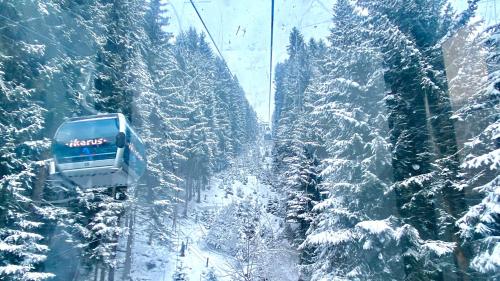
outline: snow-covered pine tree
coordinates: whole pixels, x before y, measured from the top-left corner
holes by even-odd
[[[130,76],[138,73],[133,71],[136,64],[134,63],[141,55],[141,39],[145,39],[144,28],[142,23],[144,18],[146,7],[142,1],[138,0],[132,1],[114,1],[106,6],[107,10],[105,26],[106,26],[106,33],[103,42],[98,45],[96,63],[96,72],[94,76],[94,86],[96,91],[93,95],[95,109],[99,112],[121,112],[125,114],[129,120],[133,121],[133,102],[136,95],[134,89],[130,83],[134,78]]]
[[[311,133],[305,122],[305,103],[304,93],[310,82],[311,72],[311,63],[309,54],[318,50],[309,51],[300,32],[295,28],[291,31],[289,44],[287,48],[289,57],[285,62],[276,68],[276,93],[275,97],[276,109],[273,117],[275,137],[275,144],[273,148],[274,170],[280,176],[278,185],[287,195],[287,218],[290,223],[294,223],[296,245],[302,243],[311,220],[310,212],[314,205],[320,198],[317,186],[319,179],[317,167],[319,163],[316,157],[315,150],[316,146],[309,141]],[[302,259],[307,260],[307,254]]]
[[[278,63],[275,68],[275,76],[274,81],[275,85],[274,100],[274,109],[272,119],[272,135],[276,136],[278,125],[278,123],[281,118],[282,111],[284,106],[284,98],[285,98],[283,82],[285,74],[285,70],[286,68],[284,63]]]
[[[102,33],[93,33],[91,38],[95,39],[94,47],[95,61],[91,61],[88,67],[89,83],[85,87],[81,103],[85,104],[86,114],[121,112],[134,124],[135,120],[134,101],[142,96],[138,94],[147,93],[146,89],[151,86],[151,80],[142,51],[142,44],[146,45],[148,41],[143,24],[146,6],[140,1],[115,1],[108,3],[98,3],[92,2],[87,5],[82,5],[81,10],[73,13],[85,15],[97,7],[102,9],[87,18],[91,19],[89,32],[98,30]],[[114,272],[117,265],[116,260],[116,250],[118,237],[123,230],[120,220],[125,209],[125,202],[115,201],[114,191],[103,188],[83,190],[77,195],[78,199],[77,204],[71,206],[71,210],[81,215],[75,217],[73,227],[79,231],[79,247],[82,251],[81,269],[79,273],[85,276],[93,272],[102,280],[106,278],[114,279]]]
[[[208,145],[207,138],[207,134],[210,134],[207,119],[201,107],[203,97],[211,96],[212,88],[210,76],[214,74],[211,71],[210,57],[206,57],[202,54],[200,45],[206,44],[203,37],[196,32],[192,27],[185,33],[179,34],[176,39],[175,50],[180,70],[183,74],[182,89],[182,97],[186,106],[187,111],[184,113],[186,134],[185,142],[183,144],[183,155],[185,159],[180,165],[179,173],[184,179],[184,215],[186,215],[188,203],[194,197],[196,189],[198,189],[203,178],[210,173],[211,161],[212,145]],[[206,106],[210,109],[212,100],[208,99]]]
[[[82,192],[79,198],[79,206],[85,206],[80,215],[83,222],[84,227],[81,232],[83,236],[81,247],[86,250],[82,253],[86,256],[86,264],[90,269],[100,272],[101,280],[105,275],[108,278],[114,278],[114,272],[117,266],[116,253],[118,238],[123,232],[123,228],[120,224],[120,219],[124,211],[124,206],[122,202],[116,201],[112,194],[106,193],[101,190],[96,190],[92,192]]]
[[[170,235],[165,218],[175,216],[174,209],[181,180],[175,173],[178,167],[180,159],[178,152],[183,133],[179,128],[182,124],[182,112],[184,108],[183,102],[179,95],[181,85],[176,77],[178,65],[172,50],[172,46],[169,42],[172,35],[164,31],[168,26],[168,18],[166,14],[165,4],[160,1],[150,1],[145,17],[145,25],[144,29],[147,40],[143,40],[144,47],[142,49],[144,60],[144,75],[137,80],[144,82],[150,81],[138,95],[135,104],[136,125],[146,144],[148,155],[148,170],[145,176],[145,187],[142,191],[138,191],[138,197],[141,201],[140,205],[145,206],[148,210],[145,215],[153,219],[153,223],[149,224],[148,244],[152,244],[154,239],[164,241],[168,240]]]
[[[0,32],[0,102],[2,106],[0,110],[0,173],[0,280],[46,280],[54,275],[44,272],[42,265],[47,256],[48,249],[44,235],[45,218],[38,207],[45,181],[37,178],[37,174],[44,170],[43,156],[50,146],[45,136],[45,116],[48,112],[44,109],[47,86],[41,82],[50,79],[55,70],[51,64],[59,53],[56,46],[46,37],[35,35],[42,32],[50,33],[50,28],[43,22],[48,18],[59,15],[53,2],[42,3],[26,2],[1,2],[0,7],[0,24],[2,28]],[[32,21],[24,21],[29,17],[37,19]]]
[[[373,45],[373,39],[365,17],[359,14],[349,1],[339,0],[334,6],[333,28],[329,37],[330,47],[326,53],[324,75],[320,72],[306,92],[307,99],[308,119],[324,131],[321,137],[325,142],[320,144],[328,154],[322,161],[322,180],[320,188],[327,198],[315,206],[314,210],[317,214],[308,232],[307,237],[301,248],[305,250],[309,249],[314,251],[313,264],[305,268],[305,273],[310,274],[313,280],[351,278],[366,278],[376,280],[388,280],[401,278],[398,261],[397,239],[396,235],[397,223],[391,216],[395,206],[384,194],[392,180],[388,135],[384,105],[385,86],[381,61],[381,53],[377,47]]]
[[[204,271],[202,277],[203,278],[202,281],[218,281],[217,275],[215,274],[214,269],[212,266],[208,271]]]
[[[215,96],[216,100],[215,104],[214,115],[216,119],[216,124],[215,133],[218,138],[218,147],[214,152],[216,157],[215,170],[220,170],[228,167],[230,159],[237,155],[234,145],[237,141],[231,127],[231,121],[232,113],[229,109],[235,106],[231,104],[231,96],[234,94],[232,90],[233,88],[233,81],[231,75],[228,71],[224,61],[221,59],[216,58],[215,67],[216,67]]]
[[[255,112],[251,108],[246,98],[245,97],[245,93],[238,81],[234,76],[232,86],[233,90],[233,94],[231,96],[231,100],[232,122],[231,127],[232,125],[233,134],[235,137],[235,141],[233,145],[237,153],[241,153],[246,146],[250,143],[255,140],[256,136],[256,128],[257,120]]]
[[[291,32],[289,38],[289,44],[287,47],[289,58],[281,65],[276,70],[277,76],[276,80],[277,84],[275,100],[277,104],[274,116],[274,128],[276,141],[273,148],[276,160],[275,165],[279,166],[283,158],[293,154],[286,150],[290,145],[294,136],[298,136],[299,133],[295,133],[296,128],[293,124],[297,121],[302,113],[303,109],[304,92],[309,83],[310,75],[310,69],[308,61],[308,55],[303,37],[296,27]]]
[[[319,188],[321,180],[320,169],[320,157],[325,157],[325,150],[323,143],[321,127],[318,123],[317,116],[313,116],[312,112],[316,109],[314,102],[317,97],[315,92],[310,89],[313,82],[310,82],[306,88],[302,98],[302,108],[297,120],[291,124],[290,134],[292,142],[289,148],[293,152],[292,157],[285,157],[282,162],[288,167],[284,172],[285,182],[289,193],[287,205],[287,220],[296,222],[300,225],[296,234],[296,243],[301,244],[314,216],[312,209],[322,198]],[[326,51],[326,47],[322,41],[316,42],[312,38],[306,48],[309,71],[309,75],[315,78],[319,78],[324,71],[324,58]],[[303,263],[309,263],[311,258],[308,248],[301,252],[301,258]]]
[[[499,116],[500,84],[500,29],[498,25],[489,28],[477,36],[476,28],[472,26],[464,29],[461,35],[454,39],[449,46],[450,52],[455,51],[460,53],[452,62],[456,68],[451,85],[456,97],[456,109],[453,117],[457,120],[458,128],[463,129],[463,160],[461,167],[463,171],[459,185],[468,193],[479,202],[470,206],[467,212],[457,223],[460,229],[460,233],[464,240],[471,245],[472,251],[471,267],[475,270],[474,278],[499,278],[500,261],[498,257],[500,252],[500,227],[498,206],[500,205],[500,150],[499,146],[500,128]],[[453,46],[456,42],[461,43],[460,49]],[[461,51],[468,55],[460,56]]]
[[[453,242],[454,246],[452,256],[438,258],[432,263],[426,263],[417,255],[404,255],[405,272],[409,276],[427,276],[423,269],[426,265],[436,266],[436,270],[431,270],[426,278],[465,278],[468,269],[467,246],[462,244],[457,234],[458,230],[454,222],[467,209],[463,191],[454,184],[458,176],[459,168],[458,150],[448,90],[442,45],[447,37],[469,21],[473,15],[478,1],[468,1],[469,8],[460,15],[455,16],[448,2],[432,0],[412,4],[388,1],[376,1],[364,0],[358,2],[371,18],[374,29],[380,36],[379,44],[384,54],[383,63],[386,69],[384,79],[389,90],[386,96],[391,134],[394,185],[392,190],[396,197],[398,216],[406,223],[412,225],[423,239],[440,240],[443,246]]]
[[[0,131],[2,135],[0,155],[0,274],[1,280],[44,280],[53,276],[52,274],[40,272],[39,265],[45,260],[48,247],[43,244],[43,236],[39,234],[37,229],[44,224],[34,216],[31,195],[36,180],[34,176],[37,171],[36,157],[45,147],[43,141],[35,141],[39,136],[44,124],[43,117],[44,109],[38,105],[34,96],[38,93],[33,89],[27,88],[21,81],[11,80],[6,73],[19,66],[12,62],[10,67],[6,68],[4,58],[0,63],[0,100],[2,104],[0,111]],[[21,67],[18,71],[27,71]],[[11,57],[14,61],[16,56]]]
[[[238,261],[237,267],[240,271],[238,275],[240,280],[254,280],[258,268],[259,248],[260,241],[259,230],[259,223],[260,215],[258,206],[249,198],[248,198],[238,204],[235,215],[239,223],[238,227],[239,239],[237,246],[236,260]]]
[[[225,63],[216,59],[209,47],[203,34],[198,34],[195,29],[191,29],[177,36],[174,48],[179,67],[179,72],[182,77],[182,94],[187,111],[184,112],[186,136],[183,145],[183,155],[186,159],[180,164],[179,173],[184,178],[186,213],[189,201],[196,195],[196,200],[200,201],[201,191],[207,185],[209,176],[216,170],[221,156],[221,146],[230,147],[233,153],[240,152],[243,146],[255,138],[256,117],[245,98],[244,93],[235,78],[231,77],[225,68]],[[221,108],[227,108],[227,118],[222,116]],[[225,125],[225,134],[218,130]]]

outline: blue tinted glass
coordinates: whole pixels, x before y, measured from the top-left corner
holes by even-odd
[[[95,119],[85,120],[81,121],[69,122],[63,125],[58,131],[56,137],[56,141],[68,141],[76,139],[83,140],[88,140],[101,137],[106,138],[115,138],[118,131],[118,120],[115,118],[107,118],[105,119]]]
[[[135,173],[139,176],[144,172],[145,166],[145,150],[144,146],[133,130],[127,125],[127,145],[124,153],[124,157],[125,163],[129,169],[133,169]]]
[[[63,125],[58,131],[54,141],[54,155],[59,163],[63,163],[112,159],[116,157],[116,147],[115,140],[118,130],[117,118],[108,118],[106,119],[98,119],[70,122]]]

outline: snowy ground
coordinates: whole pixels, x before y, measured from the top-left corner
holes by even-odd
[[[207,234],[217,221],[221,212],[230,205],[251,198],[261,210],[259,220],[262,228],[271,233],[271,237],[277,237],[281,229],[282,220],[266,211],[266,205],[269,199],[277,196],[269,186],[260,181],[257,174],[263,172],[269,165],[270,157],[263,157],[267,147],[259,145],[238,158],[231,169],[214,176],[210,182],[210,189],[202,191],[201,203],[189,202],[188,216],[179,220],[177,227],[173,232],[173,245],[147,244],[147,236],[140,233],[146,233],[147,223],[147,217],[138,216],[136,222],[131,276],[132,280],[143,280],[168,281],[173,280],[173,274],[181,268],[189,280],[206,280],[203,276],[211,270],[220,281],[226,280],[232,281],[236,280],[235,273],[238,269],[238,263],[234,256],[221,250],[215,250],[206,243]],[[262,255],[263,259],[272,263],[273,271],[265,276],[271,280],[297,280],[296,266],[297,256],[290,246],[282,243],[272,249],[268,247]],[[183,242],[187,246],[184,257],[180,255]]]

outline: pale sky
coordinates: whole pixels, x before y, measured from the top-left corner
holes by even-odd
[[[251,1],[235,0],[194,0],[195,4],[207,25],[233,74],[235,74],[246,93],[247,98],[261,120],[268,121],[268,110],[270,42],[271,0],[255,0]],[[295,25],[305,34],[306,39],[313,37],[327,37],[330,17],[329,11],[333,1],[321,0],[275,0],[274,42],[273,65],[286,59],[286,47],[289,33]],[[204,29],[193,8],[188,0],[169,0],[170,31],[177,35],[179,30],[186,30],[193,25],[199,31]]]
[[[247,98],[257,113],[260,120],[268,121],[269,106],[273,107],[273,97],[271,97],[271,105],[268,104],[269,80],[270,31],[271,13],[271,0],[193,0],[233,74],[235,74],[246,93]],[[324,38],[328,35],[333,4],[336,0],[275,0],[275,6],[273,72],[275,64],[286,59],[286,48],[290,31],[295,25],[303,33],[306,40],[312,37],[317,38]],[[199,32],[204,29],[189,0],[166,0],[170,22],[169,31],[176,35],[182,30],[186,30],[193,25]],[[487,22],[491,23],[500,16],[500,10],[495,9],[497,0],[482,0],[479,12],[480,16],[486,18]],[[466,0],[451,0],[459,11],[466,6]]]

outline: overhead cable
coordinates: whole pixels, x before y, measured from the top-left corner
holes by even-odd
[[[271,122],[271,105],[272,85],[272,77],[273,77],[272,73],[273,65],[273,48],[274,28],[274,0],[272,0],[271,3],[271,26],[270,47],[270,51],[269,72],[269,83],[268,104],[268,117],[269,125]]]
[[[232,78],[233,76],[233,75],[231,71],[227,65],[226,61],[212,36],[198,10],[196,6],[193,1],[194,0],[190,0],[190,2],[197,15],[201,22],[208,35],[212,42],[219,55],[223,61],[227,69],[231,75]]]

